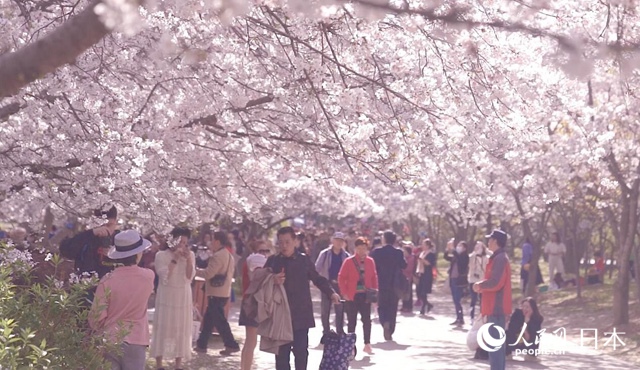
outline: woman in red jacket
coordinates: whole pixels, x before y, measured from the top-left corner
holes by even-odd
[[[371,307],[372,303],[367,297],[367,290],[378,290],[378,281],[375,263],[373,259],[368,256],[369,250],[369,244],[366,238],[361,237],[355,240],[355,254],[344,261],[338,276],[338,284],[343,297],[346,301],[346,310],[348,321],[348,332],[355,332],[358,312],[363,323],[364,341],[365,345],[363,351],[368,354],[372,354],[372,349],[370,344],[371,328]]]

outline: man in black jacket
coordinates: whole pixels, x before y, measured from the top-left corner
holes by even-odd
[[[395,280],[397,275],[401,274],[403,269],[407,267],[407,263],[401,250],[393,246],[396,241],[396,234],[391,231],[386,231],[383,235],[384,246],[374,249],[370,255],[375,261],[379,285],[378,307],[379,321],[383,327],[385,340],[390,341],[395,330],[399,298],[394,289]]]
[[[284,227],[278,230],[277,235],[280,253],[269,258],[264,266],[276,274],[276,282],[284,285],[290,308],[293,330],[293,343],[281,346],[276,357],[276,370],[290,370],[290,353],[293,352],[295,359],[295,370],[306,370],[308,358],[308,334],[309,328],[315,327],[315,322],[309,284],[311,280],[326,296],[331,297],[334,304],[340,304],[340,297],[331,287],[328,280],[318,274],[313,263],[307,255],[296,250],[296,237],[294,229],[290,227]]]
[[[97,272],[99,279],[113,270],[114,266],[112,261],[105,255],[113,243],[113,237],[117,230],[117,209],[113,206],[107,211],[96,210],[93,214],[97,217],[105,218],[107,222],[100,226],[93,229],[84,231],[71,238],[63,240],[60,244],[60,252],[63,257],[73,260],[75,263],[75,268],[79,274],[86,272]]]

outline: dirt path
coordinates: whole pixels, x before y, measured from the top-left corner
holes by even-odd
[[[382,338],[382,330],[377,321],[373,324],[372,343],[375,352],[372,356],[360,354],[351,364],[351,369],[400,369],[404,370],[447,369],[451,370],[488,369],[489,365],[484,361],[473,360],[473,354],[466,348],[466,336],[469,325],[459,329],[451,327],[453,306],[448,295],[440,291],[430,298],[436,305],[431,315],[424,317],[413,314],[398,315],[398,327],[393,342],[385,342]],[[530,369],[586,369],[627,370],[639,367],[619,358],[618,354],[610,355],[601,351],[585,350],[578,345],[570,329],[589,317],[578,314],[574,306],[567,303],[543,308],[546,316],[544,328],[553,329],[564,324],[567,329],[567,342],[550,334],[543,334],[540,350],[554,350],[565,349],[565,353],[557,355],[542,355],[540,362],[509,361],[506,368],[515,370]],[[206,369],[235,370],[239,368],[239,355],[224,357],[219,356],[218,351],[223,348],[220,338],[215,337],[210,341],[208,354],[195,354],[187,369]],[[322,355],[322,349],[318,347],[321,333],[321,329],[315,328],[310,331],[309,369],[317,369]],[[256,350],[255,370],[274,369],[274,357]],[[237,303],[232,310],[232,327],[237,338],[242,342],[244,329],[237,326]],[[315,312],[319,312],[318,292],[313,288],[315,299]],[[602,311],[600,316],[592,318],[588,323],[597,320],[605,320],[606,312]],[[357,330],[359,349],[362,345],[361,324]],[[467,300],[464,305],[468,321]],[[318,325],[320,320],[316,315]]]

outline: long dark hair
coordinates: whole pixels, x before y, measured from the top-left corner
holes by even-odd
[[[532,297],[525,297],[521,302],[521,304],[525,302],[528,302],[532,310],[531,320],[535,320],[542,322],[543,320],[543,316],[541,315],[539,310],[537,304],[536,300]]]

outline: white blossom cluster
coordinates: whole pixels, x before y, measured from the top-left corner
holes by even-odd
[[[165,225],[183,221],[194,224],[212,220],[219,214],[251,218],[260,222],[305,211],[332,214],[380,215],[394,219],[404,214],[447,214],[459,222],[483,223],[477,215],[490,211],[495,217],[516,220],[533,217],[557,201],[596,196],[596,208],[615,207],[621,182],[631,183],[639,177],[640,150],[638,146],[638,52],[631,46],[639,36],[637,3],[617,2],[617,13],[598,3],[552,0],[532,4],[512,1],[355,1],[347,5],[342,1],[164,1],[142,9],[132,2],[104,1],[107,26],[139,23],[136,35],[113,33],[69,65],[23,89],[18,95],[0,101],[0,108],[15,102],[19,109],[0,126],[0,166],[6,175],[0,181],[3,208],[17,219],[37,219],[48,205],[60,218],[69,213],[86,217],[89,210],[111,201],[117,204],[124,218],[134,218],[142,225]],[[66,15],[34,8],[27,23],[15,2],[0,0],[0,10],[11,21],[0,21],[0,29],[14,42],[6,47],[19,48],[62,23]],[[380,7],[401,6],[407,12],[428,9],[430,14],[398,14]]]
[[[99,279],[97,273],[93,272],[84,272],[80,274],[72,273],[71,273],[69,277],[69,282],[71,285],[80,284],[84,285],[88,285],[96,283]]]
[[[10,267],[13,271],[20,272],[27,272],[36,265],[32,258],[32,254],[27,250],[22,250],[15,248],[15,246],[10,240],[7,244],[0,248],[0,265],[3,266]]]

